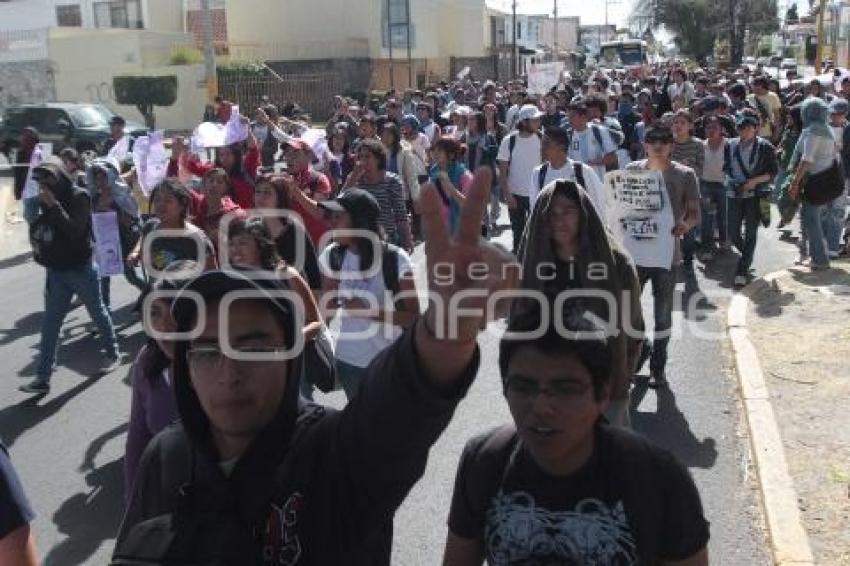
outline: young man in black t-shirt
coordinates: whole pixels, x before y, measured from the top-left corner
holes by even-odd
[[[707,565],[708,524],[704,517],[698,492],[687,470],[670,454],[628,431],[607,426],[601,417],[607,403],[610,355],[603,339],[584,336],[565,337],[550,329],[537,340],[503,338],[499,362],[506,396],[514,422],[469,441],[460,459],[451,509],[444,565],[451,566],[480,566],[485,559],[492,566],[531,564],[629,565],[646,564]],[[509,332],[529,332],[540,327],[540,314],[532,312],[526,319],[512,321]]]

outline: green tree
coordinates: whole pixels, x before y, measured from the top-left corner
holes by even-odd
[[[708,56],[712,54],[714,45],[716,39],[717,13],[713,6],[714,0],[660,0],[658,16],[660,20],[675,36],[674,41],[682,54],[701,62]]]
[[[178,80],[176,76],[120,76],[112,78],[116,102],[123,105],[135,105],[144,118],[146,126],[151,129],[155,128],[154,106],[167,107],[172,105],[176,102],[178,87]]]

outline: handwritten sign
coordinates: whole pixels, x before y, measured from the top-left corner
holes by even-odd
[[[119,275],[123,273],[123,261],[117,215],[114,211],[92,214],[92,224],[95,240],[95,256],[101,277]]]
[[[547,93],[559,83],[564,69],[564,62],[553,62],[551,63],[544,63],[531,65],[528,72],[528,93],[542,95]]]
[[[133,148],[133,159],[138,175],[138,181],[144,195],[149,197],[156,185],[166,177],[169,160],[169,156],[164,147],[164,134],[163,130],[158,130],[147,136],[142,136],[137,139]]]
[[[629,251],[636,265],[643,267],[657,267],[667,269],[671,267],[675,250],[675,242],[672,232],[675,223],[671,206],[662,174],[656,171],[621,170],[608,173],[605,177],[605,184],[613,198],[612,204],[608,208],[609,222],[623,246]]]
[[[52,155],[52,143],[38,143],[32,153],[29,165],[29,171],[25,183],[22,198],[26,199],[38,197],[38,184],[33,178],[33,169],[42,163]]]

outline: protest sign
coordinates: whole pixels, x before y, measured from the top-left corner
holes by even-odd
[[[124,135],[111,147],[107,154],[107,157],[114,158],[120,163],[126,160],[127,157],[130,152],[129,146],[130,142],[130,138],[128,135]]]
[[[33,179],[32,174],[33,168],[41,164],[44,160],[52,155],[52,143],[37,143],[31,156],[29,166],[29,171],[25,181],[22,197],[24,199],[34,198],[38,196],[38,183]]]
[[[113,210],[108,212],[96,213],[92,215],[92,225],[95,242],[95,257],[101,277],[118,275],[123,273],[123,261],[117,215]]]
[[[620,170],[607,173],[605,177],[605,184],[613,198],[609,211],[608,223],[622,244],[630,253],[636,265],[643,267],[657,267],[667,269],[671,268],[675,247],[675,241],[672,232],[675,222],[671,206],[662,174],[657,171],[638,171]]]
[[[164,134],[163,130],[158,130],[147,136],[142,136],[137,139],[133,148],[133,159],[138,175],[138,182],[145,196],[149,197],[155,186],[166,177],[168,168],[169,156],[164,147]]]
[[[547,93],[559,83],[564,67],[564,63],[560,62],[534,64],[530,66],[528,73],[528,93],[533,94],[542,95]]]
[[[193,133],[191,142],[194,150],[201,149],[222,147],[241,142],[246,140],[249,136],[248,125],[242,122],[242,117],[239,113],[239,106],[233,105],[231,111],[231,116],[227,124],[221,124],[210,122],[205,122],[196,127]]]

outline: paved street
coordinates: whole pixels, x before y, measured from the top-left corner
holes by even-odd
[[[0,357],[7,370],[0,384],[0,434],[9,448],[38,516],[34,530],[46,565],[103,564],[110,554],[122,507],[121,465],[130,399],[126,378],[129,368],[100,379],[89,378],[99,361],[97,345],[87,334],[90,323],[83,307],[70,312],[62,331],[59,365],[50,395],[34,404],[16,388],[33,375],[43,302],[44,273],[23,248],[25,239],[17,228],[13,243],[0,241]],[[712,528],[711,563],[734,566],[768,564],[760,516],[751,483],[749,462],[723,324],[729,293],[731,256],[705,273],[699,265],[696,283],[710,298],[698,312],[675,314],[675,322],[690,321],[691,329],[672,341],[668,374],[672,391],[659,395],[654,391],[636,391],[634,426],[675,452],[688,466],[698,483]],[[439,564],[445,535],[445,525],[458,457],[466,439],[510,418],[501,393],[497,367],[498,327],[481,338],[482,364],[476,384],[459,408],[450,427],[432,451],[427,471],[396,517],[395,565],[430,565]],[[758,275],[790,265],[795,251],[772,231],[762,231],[756,261]],[[120,326],[131,320],[130,306],[135,296],[121,278],[112,282],[116,324]],[[125,352],[136,352],[143,341],[138,323],[120,330],[120,345]],[[713,340],[697,339],[692,335],[694,329],[722,338]],[[679,296],[689,296],[695,285],[681,283]],[[328,401],[340,405],[342,395],[336,392]]]

